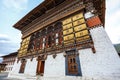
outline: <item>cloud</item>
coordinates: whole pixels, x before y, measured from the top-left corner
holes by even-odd
[[[105,26],[107,27],[105,27],[108,34],[113,43],[120,43],[120,23],[119,25],[120,17],[120,4],[119,6],[120,0],[114,0],[116,1],[111,0],[107,0],[106,7],[106,21]]]
[[[0,43],[5,43],[10,41],[9,37],[8,36],[4,34],[0,34]]]
[[[7,8],[11,9],[22,10],[26,9],[27,7],[28,0],[2,0],[3,5]]]
[[[111,0],[107,0],[106,3],[107,11],[110,11],[110,14],[112,10],[113,11],[117,9],[118,10],[117,8],[120,7],[120,0],[114,0],[116,1]]]
[[[4,34],[0,34],[0,56],[2,56],[4,54],[5,55],[10,53],[13,52],[17,51],[19,48],[19,43],[16,43],[12,41],[9,37],[10,36],[8,36]]]

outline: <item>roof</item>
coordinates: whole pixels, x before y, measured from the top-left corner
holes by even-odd
[[[0,63],[0,65],[6,65],[8,64]]]
[[[14,52],[3,56],[0,57],[8,57],[13,56],[17,56],[18,52]]]
[[[114,44],[114,46],[117,52],[120,54],[120,43],[118,44]]]
[[[51,9],[56,6],[65,1],[66,0],[44,0],[43,2],[36,7],[26,15],[19,21],[12,27],[14,27],[20,30],[21,30],[21,28],[27,25],[37,18],[43,15],[44,13],[45,15],[45,12]]]
[[[48,11],[58,5],[64,2],[64,1],[68,1],[66,0],[45,0],[40,4],[27,14],[12,27],[14,27],[20,30],[24,27],[26,26],[39,17],[43,15]],[[104,25],[105,21],[105,0],[85,0],[88,1],[93,1],[95,7],[100,14],[99,13],[102,22]]]

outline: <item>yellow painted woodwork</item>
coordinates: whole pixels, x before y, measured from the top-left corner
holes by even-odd
[[[65,30],[72,27],[72,23],[70,23],[68,24],[63,26],[63,30]]]
[[[69,18],[67,19],[63,21],[62,20],[63,25],[67,24],[71,22],[72,22],[71,18]]]
[[[90,36],[83,36],[85,37],[77,38],[76,39],[77,42],[81,42],[87,40],[91,39],[90,38]]]
[[[64,45],[73,44],[74,44],[74,40],[70,40],[68,41],[64,41]]]
[[[64,36],[64,41],[74,39],[74,34],[69,34],[71,35]]]
[[[65,35],[69,34],[73,32],[73,28],[69,28],[71,29],[68,29],[64,31],[63,30],[63,35]]]
[[[73,23],[74,26],[76,26],[81,24],[85,22],[84,18],[81,19],[74,22]]]
[[[86,24],[83,24],[75,27],[74,28],[75,32],[78,31],[88,28],[86,26]]]
[[[74,21],[83,17],[83,13],[80,13],[74,16],[73,17],[73,21]]]
[[[30,37],[31,36],[28,37],[24,39],[23,40],[21,46],[19,50],[19,56],[18,54],[19,57],[22,56],[26,55],[28,46],[29,45]]]
[[[77,37],[79,37],[90,34],[88,32],[88,30],[83,30],[85,31],[82,31],[75,33],[76,38]]]

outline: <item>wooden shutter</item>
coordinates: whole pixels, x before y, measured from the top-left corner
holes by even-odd
[[[24,73],[26,62],[25,60],[22,60],[22,64],[21,64],[19,73]]]
[[[37,69],[37,75],[39,75],[43,76],[44,72],[44,69],[45,61],[38,60]]]

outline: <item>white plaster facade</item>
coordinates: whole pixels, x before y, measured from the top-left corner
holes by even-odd
[[[107,35],[103,27],[101,26],[90,30],[91,35],[94,42],[95,50],[96,48],[96,53],[93,53],[91,49],[91,48],[80,50],[79,51],[79,55],[81,67],[82,73],[82,77],[70,76],[66,76],[65,73],[65,56],[64,58],[63,53],[57,54],[56,58],[54,59],[51,54],[48,56],[46,61],[45,62],[44,76],[43,77],[37,76],[36,75],[37,61],[35,57],[33,60],[32,62],[30,59],[27,59],[26,67],[25,68],[25,72],[23,74],[19,74],[19,71],[21,63],[20,60],[17,64],[17,59],[14,65],[14,67],[12,71],[10,72],[9,77],[13,77],[22,78],[24,80],[36,80],[37,78],[41,78],[37,80],[74,80],[87,80],[120,80],[120,59],[110,40]]]
[[[4,59],[4,63],[7,64],[5,67],[6,70],[3,72],[8,72],[12,71],[14,64],[14,60],[18,57],[14,56],[16,57],[9,57],[6,59]]]
[[[10,72],[8,77],[12,77],[19,78],[25,80],[120,80],[120,58],[117,53],[105,30],[102,25],[97,27],[90,30],[91,36],[93,40],[96,51],[96,53],[93,53],[91,49],[91,48],[79,50],[79,54],[80,62],[82,73],[82,77],[74,76],[66,76],[65,73],[65,57],[62,55],[65,53],[61,53],[57,54],[56,58],[55,59],[51,56],[53,55],[48,55],[47,60],[45,62],[44,76],[36,76],[37,62],[36,58],[33,58],[33,61],[29,60],[31,59],[27,59],[27,61],[24,73],[22,74],[19,73],[19,71],[21,63],[20,60],[17,64],[17,60],[16,60],[13,68],[11,72]],[[85,14],[85,17],[86,19],[91,17],[94,16],[94,15],[89,12]]]

